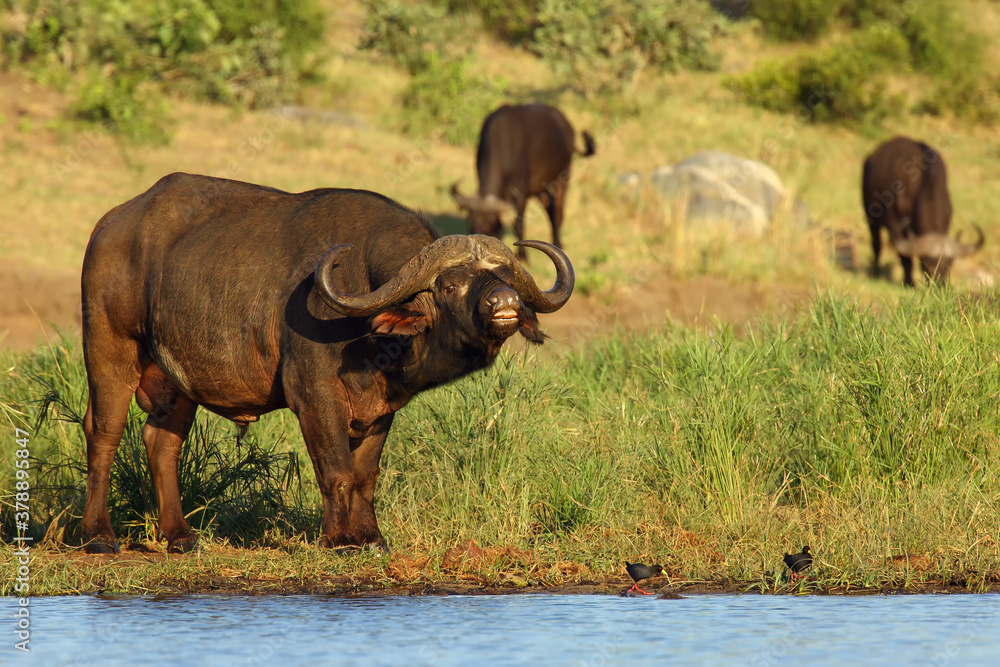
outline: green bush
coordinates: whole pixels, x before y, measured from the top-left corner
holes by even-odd
[[[844,0],[840,5],[840,14],[848,19],[856,27],[870,25],[877,21],[890,21],[897,25],[902,23],[905,19],[904,2],[900,0]]]
[[[982,69],[984,41],[980,35],[972,33],[952,5],[943,0],[926,0],[913,11],[899,27],[910,46],[913,66],[918,70],[946,76],[951,76],[961,71]]]
[[[468,74],[469,59],[443,59],[432,51],[424,61],[423,68],[414,75],[404,92],[402,102],[405,110],[404,131],[417,136],[429,136],[435,140],[442,139],[457,145],[473,144],[477,139],[481,124],[485,117],[503,101],[504,81],[491,82]]]
[[[899,31],[908,43],[911,57],[909,62],[915,69],[929,73],[950,75],[961,70],[978,69],[982,66],[984,43],[983,37],[973,32],[953,4],[945,0],[922,0],[918,2],[907,2],[896,0],[849,0],[843,4],[842,12],[856,26],[877,28],[884,34]]]
[[[794,113],[811,122],[850,121],[872,122],[902,111],[904,99],[900,96],[887,94],[888,73],[897,63],[908,61],[908,45],[898,32],[883,33],[873,28],[855,35],[849,43],[823,52],[780,63],[765,63],[746,75],[727,79],[726,85],[737,91],[751,104],[779,112]]]
[[[284,102],[295,96],[302,78],[314,74],[312,57],[320,46],[324,21],[316,0],[271,0],[262,4],[245,0],[156,0],[141,3],[124,0],[81,0],[72,3],[53,0],[5,0],[6,20],[0,24],[0,67],[25,66],[41,82],[66,84],[78,74],[102,70],[108,77],[126,79],[97,91],[92,80],[81,88],[92,97],[74,105],[81,116],[115,120],[113,126],[124,130],[125,125],[113,118],[114,95],[128,92],[136,79],[154,83],[162,91],[188,92],[197,97],[247,107],[264,107]],[[141,114],[142,104],[132,107]]]
[[[825,33],[837,15],[840,9],[838,3],[830,0],[754,0],[750,5],[750,14],[760,20],[767,35],[781,40],[792,41],[804,39],[813,39]]]
[[[626,87],[638,71],[649,65],[660,70],[697,69],[715,69],[720,59],[710,50],[711,38],[723,30],[725,20],[713,12],[707,4],[691,0],[667,4],[653,0],[626,2],[619,0],[542,0],[538,13],[538,26],[532,33],[527,45],[530,50],[550,62],[556,71],[570,76],[586,92],[604,91],[617,92]]]
[[[940,77],[926,94],[916,103],[913,110],[918,113],[940,116],[951,114],[958,118],[990,126],[1000,121],[1000,81],[996,77],[968,72],[959,72],[954,77]]]
[[[435,52],[441,55],[447,54],[449,44],[455,35],[445,7],[426,5],[402,5],[398,3],[384,3],[377,0],[367,0],[368,12],[364,33],[358,45],[360,49],[377,51],[386,55],[398,66],[414,74],[426,68],[430,52]]]
[[[90,71],[81,87],[76,100],[71,106],[71,111],[77,118],[102,125],[111,131],[131,140],[164,143],[169,139],[169,117],[161,97],[135,77],[108,77],[95,66]]]
[[[527,38],[538,25],[539,8],[544,0],[437,0],[439,5],[450,12],[461,11],[475,12],[481,17],[484,27],[503,40],[514,43],[520,42]]]
[[[413,76],[401,96],[404,111],[403,130],[409,134],[464,145],[475,142],[482,121],[502,100],[503,81],[493,82],[471,75],[468,70],[473,58],[469,55],[473,41],[467,22],[448,15],[447,3],[436,5],[405,5],[367,0],[369,12],[365,31],[358,48],[376,51],[389,57],[398,66],[407,70]]]
[[[843,14],[855,24],[865,27],[852,34],[847,44],[783,63],[765,63],[747,75],[728,80],[727,85],[742,94],[751,104],[782,112],[795,112],[814,122],[838,120],[878,120],[903,110],[906,102],[902,94],[886,97],[888,77],[915,71],[933,76],[912,111],[940,115],[952,110],[956,116],[982,123],[992,123],[999,117],[994,78],[983,71],[984,42],[982,37],[970,31],[952,6],[942,0],[926,0],[911,7],[906,3],[883,0],[858,0],[841,5]]]

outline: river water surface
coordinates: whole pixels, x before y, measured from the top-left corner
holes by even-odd
[[[0,650],[0,664],[89,665],[359,665],[443,666],[544,665],[1000,665],[1000,595],[818,596],[699,595],[677,600],[599,596],[526,594],[498,596],[343,598],[312,596],[197,596],[146,598],[109,598],[87,597],[37,598],[30,600],[30,655],[14,650],[16,599],[0,600],[9,631]]]

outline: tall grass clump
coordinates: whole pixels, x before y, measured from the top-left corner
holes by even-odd
[[[313,534],[318,518],[314,511],[303,508],[299,453],[282,449],[282,435],[269,432],[266,444],[255,434],[237,438],[222,421],[201,412],[181,452],[178,465],[183,512],[195,530],[240,545],[258,544],[275,535]],[[49,348],[22,356],[13,368],[0,399],[8,422],[16,423],[31,432],[32,531],[38,539],[45,534],[71,544],[79,541],[78,524],[85,498],[86,458],[82,427],[82,413],[86,398],[86,379],[78,343],[64,336]],[[113,528],[123,541],[155,540],[157,503],[141,432],[146,416],[133,406],[111,473],[109,504]],[[5,538],[13,534],[12,517],[5,511],[2,531]]]
[[[39,82],[71,89],[78,101],[71,108],[78,117],[104,123],[111,129],[132,138],[163,140],[165,123],[160,120],[159,96],[167,92],[248,108],[269,107],[294,98],[303,80],[315,74],[316,56],[321,45],[324,16],[315,0],[256,3],[247,1],[175,0],[141,3],[118,0],[82,0],[78,2],[57,2],[53,0],[4,0],[4,21],[0,22],[0,68],[26,68]]]

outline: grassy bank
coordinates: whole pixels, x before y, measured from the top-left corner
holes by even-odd
[[[809,310],[782,324],[763,322],[747,337],[670,328],[641,335],[617,333],[560,356],[505,355],[493,369],[419,397],[399,414],[384,455],[377,505],[383,531],[396,553],[391,561],[323,553],[311,545],[318,527],[319,496],[310,470],[277,476],[274,461],[292,469],[307,459],[293,416],[283,411],[266,416],[237,451],[230,425],[205,416],[198,435],[246,475],[240,492],[223,499],[189,494],[187,507],[207,546],[202,555],[122,557],[148,561],[134,568],[64,552],[57,539],[33,572],[32,591],[41,594],[105,589],[138,592],[219,576],[222,571],[289,586],[336,574],[378,587],[469,579],[515,586],[618,578],[624,559],[661,562],[673,581],[692,581],[772,591],[784,589],[781,554],[809,543],[819,558],[808,586],[823,589],[887,587],[915,590],[930,583],[968,590],[996,589],[1000,584],[999,377],[995,371],[1000,340],[997,299],[948,290],[905,294],[896,301],[861,307],[850,298],[823,293]],[[73,418],[85,401],[82,366],[75,336],[54,346],[9,358],[1,407],[8,422],[31,426],[34,471],[59,488],[32,492],[33,532],[72,542],[82,494],[82,433]],[[147,498],[122,499],[123,491],[144,485],[140,478],[117,486],[115,518],[122,539],[162,553],[154,538]],[[192,461],[190,485],[202,488],[219,477],[211,463]],[[132,438],[119,450],[118,467],[141,464],[141,446]],[[36,430],[34,401],[48,390],[59,396]],[[12,489],[13,456],[3,448],[4,489]],[[10,531],[9,493],[4,502],[4,538]],[[3,546],[4,568],[12,567],[10,546]],[[248,545],[254,550],[234,552],[227,545]],[[255,476],[271,475],[264,484],[250,485]]]

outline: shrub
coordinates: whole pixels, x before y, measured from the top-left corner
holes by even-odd
[[[7,20],[0,24],[0,66],[25,66],[42,82],[67,82],[77,74],[100,70],[117,78],[155,82],[162,91],[189,92],[198,97],[246,107],[270,106],[293,98],[302,77],[314,74],[310,58],[321,44],[323,21],[316,0],[272,0],[261,4],[243,0],[156,0],[140,3],[123,0],[82,0],[62,3],[55,0],[6,0]],[[91,80],[82,87],[92,97],[75,105],[81,116],[113,120],[111,88],[101,88]],[[112,84],[123,94],[133,83]],[[95,97],[105,97],[105,102],[95,102]],[[113,125],[118,128],[126,127],[116,120]],[[143,93],[152,97],[152,86]],[[131,106],[138,113],[143,105]]]
[[[858,34],[846,45],[834,48],[819,54],[803,57],[783,63],[765,63],[747,75],[728,79],[726,85],[742,94],[751,104],[779,112],[794,112],[804,119],[813,122],[846,121],[877,121],[899,112],[904,105],[901,96],[887,94],[887,71],[896,63],[908,61],[908,47],[900,34],[892,31],[885,36],[878,30],[871,29]]]
[[[913,66],[918,70],[950,76],[960,71],[978,70],[982,67],[984,42],[981,36],[971,33],[952,5],[942,0],[924,0],[898,28],[910,45]]]
[[[840,6],[840,14],[849,19],[852,24],[857,27],[870,25],[877,21],[890,21],[899,26],[905,19],[904,2],[900,0],[843,0]]]
[[[909,62],[915,69],[935,74],[952,74],[960,70],[980,69],[982,65],[984,45],[983,37],[973,33],[953,5],[945,0],[924,0],[914,3],[895,0],[849,0],[844,3],[843,12],[855,26],[876,27],[884,34],[900,32],[908,44],[911,57]]]
[[[444,7],[425,5],[403,5],[396,3],[383,3],[376,0],[367,0],[368,12],[364,33],[358,47],[363,50],[373,50],[389,56],[396,65],[414,74],[426,68],[430,52],[445,54],[454,35]]]
[[[750,5],[750,14],[760,20],[767,35],[781,40],[792,41],[803,39],[813,39],[824,33],[836,17],[839,10],[838,3],[827,0],[754,0]]]
[[[917,113],[923,113],[936,116],[944,116],[950,114],[962,119],[987,125],[995,124],[1000,118],[1000,81],[994,77],[968,72],[959,72],[953,77],[941,77],[917,103],[913,110]]]
[[[404,130],[411,134],[445,140],[456,145],[466,145],[476,141],[482,120],[502,101],[503,81],[491,82],[468,74],[469,59],[443,59],[432,50],[424,61],[423,69],[414,75],[404,92],[402,101],[405,111]]]
[[[451,12],[462,10],[475,12],[481,17],[484,27],[503,40],[515,43],[525,40],[538,25],[538,13],[543,0],[438,0],[439,5],[446,8]]]
[[[404,111],[403,130],[409,134],[447,141],[459,145],[469,144],[476,140],[482,119],[501,102],[504,81],[491,82],[469,74],[472,41],[467,22],[448,16],[448,2],[437,5],[405,5],[367,0],[369,11],[365,34],[358,47],[380,52],[390,57],[394,63],[408,71],[412,77],[401,98]]]
[[[570,75],[586,93],[598,91],[618,92],[627,86],[641,69],[649,65],[660,70],[695,69],[714,69],[720,60],[710,49],[711,38],[723,29],[724,19],[712,12],[707,4],[690,0],[668,4],[651,0],[624,2],[617,0],[587,0],[580,2],[565,0],[542,0],[538,15],[538,26],[532,33],[527,46],[530,50],[550,62],[557,72]]]
[[[86,121],[102,124],[111,131],[131,140],[164,143],[169,139],[169,119],[163,99],[135,76],[108,77],[95,66],[89,72],[78,94],[77,99],[71,106],[71,111],[76,117]]]

